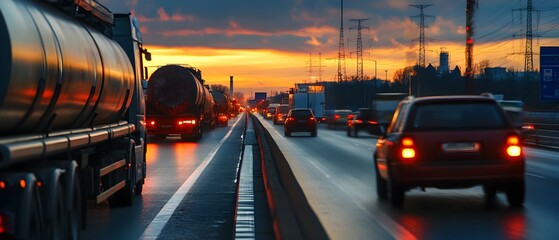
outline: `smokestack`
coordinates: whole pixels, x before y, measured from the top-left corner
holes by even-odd
[[[233,98],[233,76],[230,76],[230,86],[229,97],[232,98]]]

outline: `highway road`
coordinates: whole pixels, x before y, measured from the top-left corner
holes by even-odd
[[[331,239],[559,239],[559,208],[556,204],[559,193],[559,159],[556,151],[525,147],[527,162],[527,197],[525,207],[521,209],[510,209],[501,193],[493,206],[486,206],[481,187],[453,190],[428,189],[424,192],[417,190],[409,191],[403,209],[396,209],[376,198],[374,171],[372,159],[376,138],[362,135],[358,138],[347,137],[345,131],[327,129],[325,125],[319,125],[318,137],[314,138],[306,133],[295,133],[293,137],[283,137],[283,126],[274,125],[258,116],[259,120],[270,133],[282,151],[313,210]],[[180,142],[178,136],[148,145],[148,177],[142,196],[137,197],[133,207],[111,208],[106,204],[89,205],[88,228],[82,232],[82,238],[88,239],[231,239],[234,233],[235,194],[237,171],[240,157],[245,115],[230,120],[228,127],[205,132],[199,143]],[[256,218],[256,226],[261,234],[256,239],[271,239],[273,234],[267,218]],[[260,209],[260,215],[265,215],[266,209]],[[260,204],[266,200],[260,198]]]
[[[481,187],[453,190],[426,189],[425,193],[418,189],[407,192],[405,206],[401,209],[393,209],[387,202],[377,200],[372,156],[375,146],[376,138],[365,136],[358,138],[349,138],[344,131],[327,130],[324,125],[320,126],[317,138],[309,137],[308,133],[300,133],[293,137],[287,138],[283,136],[283,128],[260,118],[273,137],[287,159],[306,196],[331,239],[555,239],[559,238],[559,207],[556,200],[559,196],[559,160],[557,151],[552,151],[525,147],[527,162],[527,197],[524,209],[509,209],[503,194],[499,194],[497,201],[491,208],[485,204]]]
[[[240,161],[241,147],[241,140],[245,127],[246,116],[242,114],[236,118],[229,121],[229,126],[206,131],[199,142],[181,142],[179,136],[172,136],[162,141],[149,143],[147,155],[147,179],[141,196],[136,196],[133,207],[123,207],[111,208],[106,204],[95,205],[90,204],[87,218],[88,226],[81,234],[83,239],[153,239],[157,238],[162,239],[231,239],[233,234],[235,209],[237,170]]]

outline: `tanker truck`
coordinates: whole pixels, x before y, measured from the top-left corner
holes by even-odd
[[[150,53],[143,49],[139,28],[130,14],[114,14],[98,3],[91,0],[63,0],[53,1],[31,0],[0,0],[0,239],[77,239],[86,219],[87,205],[102,202],[114,206],[132,205],[135,195],[141,194],[146,174],[146,157],[145,104],[141,83],[143,76],[142,58],[150,59]]]
[[[211,128],[215,127],[214,102],[208,86],[204,85],[201,75],[201,71],[191,66],[185,65],[164,65],[153,72],[148,81],[147,96],[147,100],[146,104],[147,108],[147,129],[149,136],[154,139],[161,140],[171,134],[180,134],[182,141],[197,141],[201,139],[204,128]]]
[[[229,114],[232,107],[230,102],[226,94],[220,91],[212,91],[211,93],[215,102],[215,111],[216,113],[218,126],[224,126],[224,127],[228,126]]]

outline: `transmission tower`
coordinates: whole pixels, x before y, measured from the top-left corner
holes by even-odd
[[[425,17],[432,17],[434,16],[424,14],[423,9],[433,5],[434,4],[422,4],[420,5],[410,5],[408,6],[414,7],[420,9],[420,15],[414,16],[411,18],[419,17],[420,21],[419,25],[420,29],[419,44],[419,60],[418,64],[422,67],[425,67],[425,26],[426,28],[425,21]]]
[[[363,74],[363,61],[362,54],[363,56],[362,43],[362,37],[361,30],[364,29],[370,29],[367,27],[362,27],[361,24],[363,22],[370,19],[371,18],[364,18],[360,19],[350,19],[350,21],[355,22],[357,22],[357,27],[353,27],[349,29],[357,29],[357,48],[356,52],[357,56],[357,71],[356,76],[358,80],[362,80],[364,79]]]
[[[341,5],[340,32],[339,41],[338,62],[338,70],[337,77],[339,83],[345,79],[346,71],[345,58],[344,37],[343,30],[344,32],[343,23],[343,0],[341,0]]]
[[[514,9],[512,10],[515,11],[526,11],[527,17],[526,29],[525,38],[526,42],[524,56],[525,54],[525,67],[524,71],[526,76],[528,75],[527,73],[533,72],[533,57],[532,40],[533,36],[532,31],[532,12],[535,11],[540,11],[538,10],[534,10],[532,4],[532,0],[527,0],[527,4],[526,8]]]
[[[314,75],[315,70],[313,69],[318,68],[318,80],[316,79],[313,80],[321,82],[322,80],[322,68],[326,67],[326,66],[322,64],[322,57],[320,51],[319,53],[319,59],[317,64],[312,58],[312,53],[309,53],[309,61],[307,61],[308,65],[306,68],[308,69],[307,71],[309,74],[309,76],[312,83]]]

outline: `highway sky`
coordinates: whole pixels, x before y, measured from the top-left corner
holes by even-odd
[[[115,13],[130,12],[138,18],[143,32],[144,44],[153,54],[153,60],[147,66],[154,66],[172,63],[189,64],[202,70],[204,78],[210,84],[229,84],[229,75],[235,75],[235,90],[249,94],[255,91],[284,91],[299,82],[333,81],[337,72],[337,58],[340,21],[340,0],[207,0],[203,1],[173,0],[98,0]],[[449,51],[451,68],[457,65],[464,70],[466,1],[433,0],[429,1],[405,0],[344,0],[344,27],[347,75],[355,75],[356,69],[355,54],[356,48],[357,24],[348,19],[370,18],[361,25],[370,29],[362,29],[365,75],[374,76],[376,59],[378,78],[391,79],[396,70],[416,64],[418,57],[419,18],[410,18],[419,15],[419,9],[408,6],[412,4],[434,4],[425,9],[427,27],[426,63],[438,66],[438,55],[441,50]],[[474,62],[489,60],[490,65],[523,70],[524,58],[520,53],[524,51],[524,32],[526,28],[526,11],[513,11],[526,7],[527,0],[479,0],[475,21],[475,33]],[[541,36],[533,39],[533,50],[538,53],[540,45],[547,46],[559,45],[559,0],[533,0],[533,8],[541,11],[533,12],[533,34]],[[311,53],[314,67],[312,76],[308,72]],[[539,68],[538,55],[534,55],[534,67]],[[319,76],[319,65],[324,66]]]

